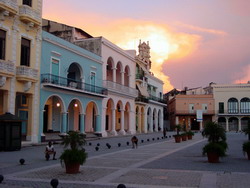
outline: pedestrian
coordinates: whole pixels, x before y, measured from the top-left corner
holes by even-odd
[[[132,148],[137,148],[138,146],[138,138],[135,136],[134,135],[131,139],[132,144]]]
[[[51,154],[52,156],[53,154],[53,160],[56,160],[55,155],[56,155],[56,151],[54,149],[53,143],[50,141],[49,140],[47,147],[46,145],[45,153],[45,157],[48,162],[49,159]]]
[[[163,136],[165,139],[167,130],[166,128],[163,128]]]

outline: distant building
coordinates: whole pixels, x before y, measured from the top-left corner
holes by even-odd
[[[23,140],[34,142],[38,142],[40,136],[38,132],[39,126],[39,114],[38,110],[39,102],[40,67],[41,39],[41,26],[42,18],[41,20],[42,8],[42,0],[22,0],[24,1],[16,0],[1,0],[0,3],[0,114],[7,112],[9,112],[16,115],[23,120],[22,123],[22,134]]]
[[[214,100],[211,86],[204,88],[199,87],[199,88],[188,89],[187,86],[184,90],[180,91],[175,89],[165,94],[165,96],[167,99],[169,120],[171,129],[174,129],[174,126],[178,124],[182,125],[183,129],[188,130],[201,130],[206,122],[210,121],[214,121],[215,114],[214,107]],[[202,114],[202,121],[197,120],[197,111],[200,111]]]
[[[220,124],[224,126],[227,131],[240,131],[246,128],[247,124],[250,119],[250,84],[249,82],[245,84],[214,84],[212,85],[213,89],[215,104],[216,115],[216,119]]]

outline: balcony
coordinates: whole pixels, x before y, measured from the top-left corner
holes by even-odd
[[[137,73],[136,76],[136,80],[143,81],[143,79],[144,75],[141,73]]]
[[[175,113],[177,115],[196,115],[196,110],[176,110]],[[215,111],[213,110],[203,110],[203,115],[214,115],[215,113]]]
[[[15,72],[14,73],[15,69],[14,63],[13,63],[10,61],[0,60],[0,75],[6,77],[10,77],[14,76]]]
[[[32,67],[22,66],[17,66],[16,69],[16,79],[20,81],[26,81],[37,82],[38,80],[38,70],[36,69],[30,68]]]
[[[134,88],[128,87],[114,82],[106,80],[103,81],[103,86],[107,88],[110,92],[111,91],[122,94],[127,95],[134,97],[137,97],[138,95],[138,91]]]
[[[65,89],[78,92],[99,96],[105,97],[103,96],[106,95],[107,95],[107,89],[93,85],[87,84],[86,83],[70,79],[50,74],[41,74],[41,83],[45,86],[53,87],[58,88]]]
[[[10,14],[12,15],[16,15],[18,11],[18,7],[17,0],[0,0],[0,12],[2,12],[3,11],[6,16]]]
[[[164,99],[156,97],[152,95],[151,95],[147,98],[150,100],[156,101],[162,103],[167,104],[167,101]]]
[[[20,5],[19,8],[20,20],[26,23],[29,23],[31,25],[41,25],[41,17],[40,13],[35,10],[31,7],[26,5]]]
[[[236,115],[250,115],[250,109],[233,109],[223,110],[221,109],[217,111],[218,115],[233,115],[231,116]]]
[[[150,100],[146,97],[142,96],[138,96],[135,100],[135,102],[144,103],[148,103],[149,101]]]

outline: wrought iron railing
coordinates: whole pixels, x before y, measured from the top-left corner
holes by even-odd
[[[103,86],[107,88],[107,89],[111,89],[118,92],[130,95],[130,96],[134,96],[137,97],[138,95],[138,91],[134,88],[133,88],[119,84],[111,81],[105,80],[103,82]]]
[[[139,102],[148,103],[149,99],[146,97],[142,96],[138,96],[135,100],[137,102]]]
[[[15,71],[14,67],[14,63],[10,61],[0,60],[0,72],[4,72],[14,74],[14,69]]]
[[[136,79],[143,80],[144,75],[140,73],[137,73],[136,75]]]
[[[72,79],[62,77],[50,74],[41,74],[41,83],[46,84],[54,84],[52,85],[67,87],[67,88],[80,90],[93,93],[105,95],[107,94],[107,89],[102,87],[97,86],[89,84],[79,81]]]
[[[150,95],[148,99],[151,100],[152,100],[162,103],[166,104],[168,102],[166,100],[158,97],[156,97],[152,95]]]

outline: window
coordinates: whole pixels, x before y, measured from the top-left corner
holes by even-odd
[[[189,104],[189,113],[194,113],[194,104]]]
[[[203,112],[207,113],[207,108],[208,110],[207,104],[202,104],[202,108]]]
[[[31,7],[32,5],[32,0],[23,0],[23,5],[27,5]]]
[[[0,59],[4,59],[3,60],[5,59],[5,55],[6,41],[6,31],[2,30],[0,30]]]
[[[245,97],[246,98],[241,99],[240,104],[240,109],[241,113],[250,113],[250,99]]]
[[[224,103],[223,102],[219,102],[219,113],[224,113]]]
[[[21,45],[21,61],[20,65],[29,66],[30,66],[30,40],[29,40],[22,38]]]
[[[235,98],[230,98],[228,101],[228,113],[238,113],[238,100]]]

